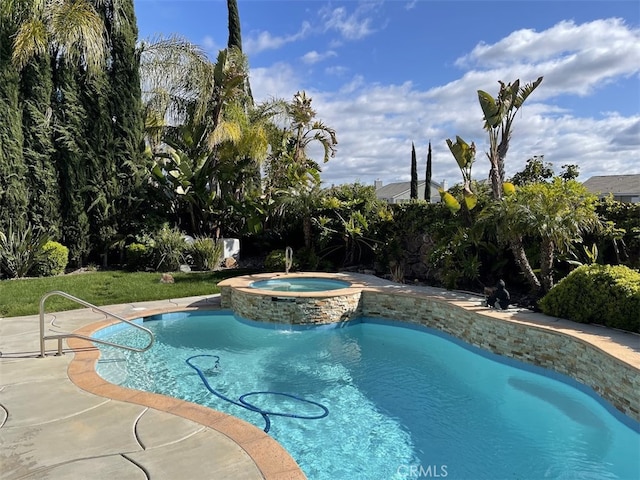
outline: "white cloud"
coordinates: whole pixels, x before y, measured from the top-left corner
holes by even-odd
[[[417,2],[417,0],[411,0],[405,4],[405,9],[408,10],[412,10],[415,6]]]
[[[349,68],[344,66],[339,65],[336,65],[325,68],[324,72],[328,75],[335,76],[339,77],[345,75],[349,70]]]
[[[621,19],[609,18],[577,25],[571,21],[563,21],[542,32],[531,30],[518,30],[492,45],[480,43],[469,54],[459,58],[455,64],[461,67],[473,67],[484,70],[492,75],[499,73],[504,76],[493,78],[501,78],[508,81],[519,77],[523,80],[532,81],[540,75],[545,75],[544,88],[539,90],[542,98],[548,98],[563,94],[588,95],[601,86],[621,76],[627,76],[640,73],[640,29],[631,29]]]
[[[370,35],[376,31],[372,26],[374,19],[370,14],[377,6],[377,4],[369,3],[365,3],[359,5],[352,13],[348,13],[347,9],[343,7],[332,8],[328,7],[321,9],[320,13],[323,21],[325,31],[333,30],[338,32],[344,38],[348,40],[358,40]]]
[[[497,80],[530,82],[544,74],[544,81],[527,101],[516,118],[506,164],[508,177],[523,169],[527,159],[535,155],[544,155],[558,174],[563,164],[578,164],[583,181],[593,175],[640,173],[640,112],[625,117],[615,112],[601,113],[597,118],[581,117],[561,102],[565,94],[591,96],[597,94],[599,85],[640,73],[638,32],[614,19],[579,25],[563,22],[530,38],[528,31],[515,32],[493,45],[478,46],[458,64],[474,66],[457,79],[435,88],[421,89],[410,82],[394,85],[373,84],[357,73],[331,92],[307,90],[319,119],[336,130],[339,144],[336,157],[323,166],[322,180],[327,184],[359,181],[368,184],[379,178],[386,183],[409,180],[411,143],[415,141],[421,173],[426,161],[427,142],[433,142],[433,180],[447,179],[450,185],[461,181],[460,172],[444,141],[459,135],[469,142],[473,141],[479,146],[472,177],[479,179],[487,178],[489,166],[485,153],[488,147],[476,91],[482,88],[495,96],[499,88]],[[252,70],[252,88],[263,95],[277,92],[280,97],[290,99],[295,92],[305,88],[305,77],[288,65],[279,64],[267,69]],[[526,37],[532,42],[539,52],[530,52],[524,46]],[[561,39],[566,39],[565,48],[561,48]],[[500,51],[508,58],[503,63]],[[523,45],[516,46],[518,38]]]
[[[458,66],[473,65],[481,67],[498,67],[510,64],[514,59],[520,62],[538,62],[568,56],[575,52],[594,52],[597,57],[603,50],[612,53],[620,49],[625,53],[632,53],[637,61],[640,36],[640,31],[630,29],[621,19],[615,18],[597,20],[577,25],[572,21],[563,21],[546,30],[539,32],[529,29],[518,30],[492,45],[480,43],[468,54],[455,61]]]
[[[290,100],[297,91],[303,89],[302,82],[297,73],[290,64],[282,63],[278,63],[266,68],[252,68],[250,71],[250,81],[253,97],[258,102],[267,101],[275,97],[282,98]]]
[[[257,34],[251,33],[247,40],[243,44],[243,50],[249,55],[258,53],[265,50],[279,49],[286,44],[298,41],[306,37],[311,29],[311,25],[307,22],[303,22],[298,32],[290,35],[280,36],[273,36],[269,31],[264,31]]]
[[[211,36],[207,35],[202,39],[201,44],[204,49],[205,50],[209,52],[216,52],[226,47],[218,45],[215,41]]]
[[[332,50],[322,53],[318,52],[314,50],[309,52],[302,56],[302,61],[307,64],[314,64],[322,61],[328,58],[337,56],[336,52]]]

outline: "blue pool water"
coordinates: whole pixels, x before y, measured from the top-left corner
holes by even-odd
[[[305,278],[298,277],[299,278],[273,279],[251,282],[250,287],[258,289],[277,291],[308,292],[314,292],[341,289],[349,287],[350,283],[345,281],[330,279],[305,277]]]
[[[227,312],[167,313],[143,323],[156,333],[156,344],[149,352],[138,354],[101,346],[102,356],[97,368],[99,374],[112,383],[181,398],[232,414],[264,429],[263,415],[220,399],[206,388],[199,373],[185,361],[195,355],[214,355],[220,358],[197,357],[192,360],[214,390],[235,401],[248,392],[273,391],[297,396],[324,405],[330,413],[325,418],[305,419],[272,416],[270,434],[292,454],[310,480],[439,478],[458,479],[640,479],[640,424],[621,414],[570,378],[481,351],[436,331],[398,327],[401,323],[364,318],[343,328],[292,329],[242,320]],[[280,395],[255,395],[246,399],[263,410],[318,416],[319,407]],[[97,336],[132,345],[145,343],[144,334],[124,325],[99,331]]]

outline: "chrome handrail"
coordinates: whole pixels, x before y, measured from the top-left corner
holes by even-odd
[[[142,352],[149,350],[153,345],[155,341],[155,336],[149,329],[94,305],[62,291],[51,291],[42,296],[40,300],[39,314],[40,324],[40,357],[45,357],[45,340],[54,339],[58,339],[58,350],[56,355],[62,355],[62,340],[65,338],[77,338],[87,340],[92,342],[124,349],[129,351]],[[50,297],[55,295],[61,296],[117,320],[128,324],[133,327],[148,333],[150,337],[150,341],[148,345],[142,348],[132,347],[73,333],[67,333],[44,336],[44,320],[45,310],[44,312],[45,301]]]

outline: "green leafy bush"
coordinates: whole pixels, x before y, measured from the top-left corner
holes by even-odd
[[[43,253],[43,248],[48,240],[47,234],[41,229],[30,224],[25,227],[21,228],[10,222],[7,232],[0,232],[0,273],[3,273],[12,278],[20,278],[25,276],[39,261]]]
[[[583,323],[595,323],[634,332],[640,333],[640,273],[625,266],[598,265],[584,265],[573,271],[553,288],[546,295],[540,302],[540,307],[545,314],[564,318]]]
[[[125,251],[127,266],[128,269],[134,271],[144,270],[149,265],[151,249],[141,243],[132,243],[126,246]]]
[[[69,258],[69,249],[58,242],[53,241],[49,241],[44,244],[40,258],[30,273],[32,276],[53,276],[63,274],[68,264]]]
[[[154,235],[154,262],[158,271],[175,271],[179,270],[181,264],[186,263],[185,256],[188,246],[183,233],[177,228],[170,228],[166,224]]]
[[[271,272],[285,272],[285,264],[286,260],[285,251],[284,249],[282,250],[274,250],[269,253],[266,258],[264,263],[264,267],[266,271]],[[295,271],[299,269],[299,264],[294,257],[290,271]]]
[[[206,237],[196,237],[190,246],[189,249],[194,267],[198,270],[207,271],[214,271],[220,264],[224,247],[223,243],[212,238]]]

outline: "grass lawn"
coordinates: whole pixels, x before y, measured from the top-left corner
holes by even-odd
[[[163,284],[159,282],[161,273],[110,271],[100,271],[41,278],[6,280],[0,281],[0,317],[9,317],[38,314],[40,298],[46,293],[55,290],[60,290],[93,304],[99,306],[140,301],[155,300],[214,294],[220,292],[216,284],[225,278],[252,273],[244,270],[225,270],[215,272],[171,273],[175,280],[175,284]],[[47,312],[70,310],[84,307],[61,297],[55,296],[48,298],[45,307]]]

